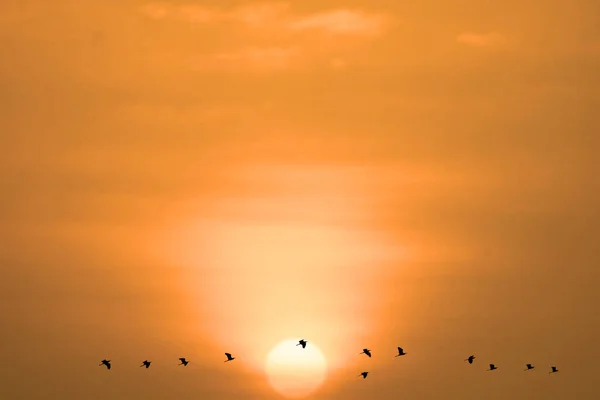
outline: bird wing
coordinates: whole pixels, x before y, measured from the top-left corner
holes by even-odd
[[[231,357],[233,356],[229,353],[225,353],[226,357],[229,359],[233,358]]]

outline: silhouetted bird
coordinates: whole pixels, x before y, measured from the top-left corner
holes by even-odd
[[[551,372],[548,373],[552,374],[550,373],[554,373],[558,372],[558,371],[557,367],[553,366],[551,366]]]
[[[489,364],[490,368],[489,370],[488,368],[488,371],[492,371],[497,369],[499,367],[497,367],[493,364]]]
[[[178,359],[181,361],[179,365],[187,366],[189,362],[190,361],[185,360],[187,359],[183,357]]]
[[[227,358],[228,359],[223,362],[226,362],[231,361],[235,359],[230,353],[225,353],[225,354]]]
[[[526,364],[526,368],[525,371],[531,370],[535,368],[532,364]]]
[[[295,346],[299,346],[299,345],[303,347],[301,348],[305,348],[307,344],[307,340],[306,342],[303,338],[302,340],[300,340],[298,344]]]
[[[406,354],[403,349],[404,348],[398,347],[398,355],[394,356],[397,357],[401,356],[406,355]]]
[[[370,350],[365,348],[365,349],[362,350],[364,351],[358,354],[363,354],[363,353],[367,355],[369,357],[371,357],[371,353]]]
[[[147,370],[150,367],[151,361],[146,360],[142,362],[142,366],[141,364],[140,367],[144,367],[144,365]]]
[[[104,359],[104,361],[103,359],[99,365],[100,366],[105,365],[108,370],[112,369],[111,368],[111,366],[110,362],[112,361],[108,360]]]
[[[364,380],[365,378],[366,380],[366,378],[368,374],[368,372],[362,372],[359,376],[359,377],[362,376]]]
[[[473,355],[470,356],[466,359],[464,360],[466,361],[470,364],[472,364],[474,360],[476,357]]]

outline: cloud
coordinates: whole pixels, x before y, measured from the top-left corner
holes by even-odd
[[[461,34],[456,37],[457,42],[472,46],[479,47],[484,47],[496,45],[501,45],[506,43],[506,38],[502,35],[496,32],[492,32],[484,34],[476,33],[466,32]]]
[[[289,29],[294,31],[319,30],[331,34],[360,34],[373,35],[380,34],[383,28],[384,20],[381,15],[373,15],[362,12],[345,9],[340,9],[327,12],[310,15],[292,20],[288,25]]]
[[[185,3],[177,6],[164,2],[152,2],[144,5],[140,10],[147,17],[154,19],[164,19],[169,18],[201,23],[220,22],[236,22],[254,29],[267,29],[271,30],[275,27],[280,30],[294,33],[310,31],[319,32],[335,35],[377,35],[383,31],[386,19],[382,14],[373,14],[358,10],[344,9],[338,9],[300,16],[291,14],[288,3],[258,3],[235,7],[229,10],[218,10],[191,3]]]
[[[139,8],[140,13],[148,18],[158,20],[169,19],[182,20],[190,22],[204,23],[217,21],[225,19],[225,15],[217,10],[212,9],[191,3],[175,5],[165,2],[149,2]]]
[[[140,13],[149,18],[154,19],[161,19],[166,18],[170,10],[169,5],[165,3],[155,2],[147,3],[140,7]]]
[[[232,30],[234,36],[241,36],[235,43],[233,48],[219,50],[214,54],[192,55],[192,70],[199,70],[219,68],[248,69],[256,71],[272,71],[307,65],[314,62],[336,70],[347,68],[348,64],[345,59],[331,59],[331,52],[336,52],[347,44],[358,45],[357,37],[372,38],[383,33],[390,19],[388,15],[373,13],[361,10],[343,8],[305,14],[294,13],[287,2],[253,3],[232,7],[212,8],[189,2],[175,4],[163,1],[147,3],[139,10],[144,16],[155,20],[204,24],[218,24],[214,28]]]
[[[224,19],[224,15],[218,11],[209,9],[205,7],[199,5],[191,4],[182,4],[177,9],[178,15],[188,21],[193,22],[205,23],[218,21]]]
[[[286,14],[289,14],[289,5],[286,3],[260,3],[256,4],[246,5],[237,7],[226,13],[227,19],[241,23],[253,28],[262,28],[266,25],[277,25],[286,20]]]

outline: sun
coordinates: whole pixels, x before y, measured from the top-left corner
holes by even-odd
[[[326,379],[327,371],[327,363],[324,356],[316,345],[309,342],[304,349],[300,346],[296,346],[298,340],[292,339],[288,339],[281,342],[272,349],[269,353],[266,360],[266,372],[269,382],[275,391],[288,398],[300,398],[308,396],[320,387]]]

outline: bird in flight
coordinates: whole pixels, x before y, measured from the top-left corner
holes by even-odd
[[[190,361],[186,360],[187,359],[183,357],[178,359],[181,361],[179,365],[187,366],[189,362]]]
[[[108,360],[104,359],[104,361],[103,359],[99,365],[100,366],[105,365],[108,370],[112,369],[111,368],[111,366],[110,362],[112,361]]]
[[[359,376],[359,377],[362,376],[364,380],[365,378],[366,380],[368,373],[368,372],[362,372]]]
[[[556,366],[551,366],[551,372],[548,373],[552,374],[550,373],[554,373],[558,372],[558,370]]]
[[[403,356],[407,354],[407,353],[404,352],[403,348],[399,347],[398,348],[398,355],[394,356],[396,357]]]
[[[233,361],[236,358],[232,357],[233,356],[229,353],[225,353],[225,354],[227,358],[228,359],[223,362]]]
[[[307,341],[303,339],[302,339],[298,341],[300,342],[295,346],[302,346],[302,348],[305,348],[307,344]]]
[[[492,371],[497,369],[498,367],[495,366],[495,364],[489,364],[490,368],[489,370],[488,368],[488,371]]]
[[[151,361],[146,360],[141,363],[143,364],[139,366],[141,367],[145,367],[147,369],[150,367]]]
[[[532,364],[526,364],[526,368],[525,371],[531,370],[535,368]]]
[[[365,348],[365,349],[362,350],[364,351],[358,354],[363,354],[363,353],[367,355],[369,357],[371,357],[371,353],[370,350]]]
[[[466,359],[464,360],[466,361],[470,364],[472,364],[474,360],[476,357],[473,355],[470,356]]]

